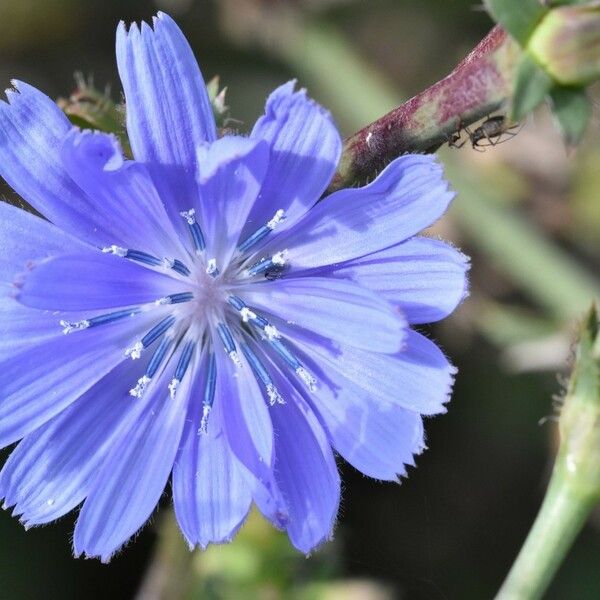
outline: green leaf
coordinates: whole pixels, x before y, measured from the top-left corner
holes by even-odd
[[[494,19],[500,24],[523,46],[525,46],[531,34],[540,20],[549,10],[540,4],[539,0],[485,0],[485,5],[488,11]]]
[[[578,144],[584,133],[591,116],[591,103],[584,89],[580,88],[556,87],[550,92],[553,108],[553,112],[557,119],[564,138],[567,144],[572,146]]]
[[[515,121],[520,121],[543,101],[552,88],[554,84],[550,76],[530,58],[526,55],[524,55],[517,69],[517,72],[512,106],[511,119]]]

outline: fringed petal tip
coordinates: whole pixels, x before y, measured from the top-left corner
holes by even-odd
[[[320,115],[332,121],[331,112],[315,101],[308,96],[307,89],[303,87],[296,90],[297,83],[297,79],[292,79],[276,88],[268,97],[265,108],[265,114],[257,123],[257,127],[262,119],[271,119],[275,120],[284,118],[295,108],[303,105],[317,111]]]

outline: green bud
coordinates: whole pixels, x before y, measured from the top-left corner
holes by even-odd
[[[600,1],[594,0],[583,4],[554,8],[545,15],[532,34],[527,44],[528,53],[560,84],[570,86],[585,86],[600,78]]]
[[[594,305],[583,324],[576,353],[575,362],[559,421],[560,445],[556,466],[579,496],[600,501],[600,336],[597,310]]]
[[[212,107],[214,116],[218,127],[223,127],[229,115],[229,107],[225,103],[225,98],[228,87],[220,88],[220,79],[218,75],[210,80],[207,85],[207,90]]]

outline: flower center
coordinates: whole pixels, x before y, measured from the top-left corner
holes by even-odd
[[[132,397],[141,399],[148,387],[165,368],[175,368],[168,388],[172,399],[176,397],[178,387],[192,363],[194,356],[205,355],[207,373],[200,430],[205,432],[209,414],[214,400],[217,362],[215,353],[219,344],[237,367],[250,371],[262,387],[268,400],[272,404],[284,402],[265,365],[275,357],[311,391],[315,391],[317,382],[286,344],[276,326],[259,314],[236,293],[237,285],[277,278],[284,275],[288,255],[285,249],[258,260],[252,259],[257,247],[285,218],[283,211],[279,209],[270,220],[239,244],[229,264],[219,264],[210,254],[202,229],[196,220],[194,208],[180,213],[187,223],[192,244],[185,259],[161,258],[136,249],[128,249],[113,245],[103,248],[102,252],[140,263],[150,269],[169,274],[181,286],[180,291],[139,306],[130,307],[76,322],[60,321],[65,334],[117,321],[149,311],[157,311],[156,324],[124,350],[124,355],[135,361],[149,352],[144,374],[130,391]],[[268,359],[264,363],[260,355]]]

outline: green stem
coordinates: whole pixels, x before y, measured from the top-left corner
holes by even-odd
[[[542,597],[564,559],[573,542],[585,523],[594,505],[594,499],[578,491],[563,475],[560,468],[555,468],[547,493],[535,522],[516,560],[498,594],[495,600],[535,600]]]

